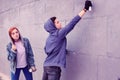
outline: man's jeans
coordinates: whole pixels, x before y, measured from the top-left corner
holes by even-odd
[[[22,70],[26,79],[27,80],[33,80],[32,73],[30,72],[29,71],[28,67],[24,67],[26,68],[16,68],[16,70],[15,74],[11,72],[11,80],[19,80],[19,78],[21,70]]]
[[[61,68],[56,66],[48,66],[44,67],[43,79],[41,80],[60,80],[61,72]]]

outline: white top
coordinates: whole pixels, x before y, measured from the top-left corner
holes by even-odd
[[[15,43],[17,50],[17,68],[23,68],[27,66],[26,55],[25,51],[25,47],[24,47],[22,42],[20,41],[19,41],[15,42]]]

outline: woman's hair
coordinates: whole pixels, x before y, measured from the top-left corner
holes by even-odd
[[[56,17],[55,16],[50,18],[54,24]]]
[[[16,29],[19,33],[19,39],[21,39],[20,33],[18,29],[19,28],[14,27],[10,27],[12,28],[9,28],[8,33],[9,33],[9,37],[10,37],[13,43],[15,42],[11,35],[13,30]]]

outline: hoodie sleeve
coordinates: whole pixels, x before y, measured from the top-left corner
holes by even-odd
[[[79,20],[82,18],[78,15],[74,17],[64,28],[60,29],[59,34],[59,38],[64,38],[75,26],[79,21]]]

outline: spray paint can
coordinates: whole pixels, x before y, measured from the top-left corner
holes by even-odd
[[[32,72],[32,69],[30,67],[29,72]]]
[[[92,6],[90,6],[89,9],[89,11],[92,11]]]

